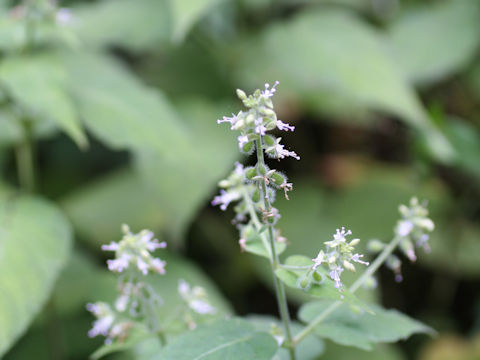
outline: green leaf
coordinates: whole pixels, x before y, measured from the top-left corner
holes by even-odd
[[[258,236],[251,238],[249,238],[245,245],[242,249],[247,252],[270,259],[270,248],[266,248],[259,234]],[[282,243],[276,242],[276,246],[277,254],[279,255],[283,253],[287,247],[287,243]],[[265,232],[262,234],[266,234]]]
[[[478,33],[478,19],[480,15],[480,4],[473,0],[466,0],[462,1],[445,1],[432,4],[421,4],[408,10],[394,21],[389,30],[388,34],[393,50],[393,55],[409,79],[418,84],[429,84],[440,80],[462,69],[475,56],[480,40]]]
[[[27,328],[29,324],[47,300],[59,272],[66,262],[70,249],[72,234],[68,221],[58,209],[48,202],[39,198],[26,196],[12,197],[1,195],[0,200],[0,290],[2,294],[0,298],[0,357],[10,347]]]
[[[333,343],[329,343],[323,358],[328,359],[344,359],[367,360],[405,360],[406,356],[404,355],[403,351],[396,346],[392,345],[381,344],[377,344],[373,350],[366,351],[361,349],[350,347],[343,346]]]
[[[66,91],[66,74],[62,65],[56,57],[44,55],[31,57],[9,57],[2,61],[0,68],[0,82],[7,90],[11,97],[23,107],[28,117],[35,121],[44,120],[53,121],[73,139],[80,147],[85,148],[88,144],[87,139],[79,122],[71,100]]]
[[[173,21],[173,40],[176,42],[181,42],[190,29],[195,23],[201,17],[209,11],[209,9],[218,3],[223,0],[168,0],[171,8]]]
[[[303,12],[292,19],[270,26],[262,33],[249,42],[235,54],[239,62],[238,81],[249,87],[259,87],[259,79],[278,80],[282,84],[277,96],[294,97],[305,103],[317,106],[328,105],[324,110],[330,111],[333,103],[337,108],[352,105],[354,112],[363,107],[393,113],[424,134],[433,153],[438,157],[446,161],[451,159],[453,155],[452,150],[445,138],[430,122],[418,98],[390,56],[386,51],[383,40],[374,29],[356,17],[340,11],[323,10]]]
[[[271,360],[277,350],[277,344],[271,335],[263,332],[257,332],[253,325],[244,320],[236,318],[229,320],[222,320],[210,325],[201,326],[192,331],[180,336],[164,348],[162,352],[156,356],[151,360],[200,360],[218,360],[222,359],[237,360],[253,359],[260,360]]]
[[[342,305],[331,314],[315,328],[315,334],[323,338],[329,339],[339,344],[347,346],[352,346],[367,350],[371,350],[374,344],[380,342],[393,342],[407,338],[416,333],[421,333],[434,334],[433,329],[395,310],[385,310],[381,306],[373,304],[368,304],[375,314],[352,312],[347,306]],[[331,305],[333,301],[321,301],[308,303],[302,306],[300,310],[299,318],[303,321],[308,323],[324,311],[327,307]]]
[[[292,288],[296,288],[312,296],[324,299],[339,300],[345,301],[351,305],[370,311],[366,305],[360,300],[346,289],[343,290],[341,294],[335,286],[333,280],[330,279],[326,270],[320,267],[316,270],[324,276],[321,284],[312,284],[307,290],[301,290],[298,285],[299,279],[301,276],[305,275],[308,269],[302,269],[313,265],[313,261],[308,257],[297,255],[293,255],[286,259],[285,265],[296,267],[303,267],[297,270],[296,269],[278,268],[275,273],[286,285]],[[344,298],[340,298],[342,294]]]
[[[169,230],[178,239],[185,229],[185,225],[205,202],[215,189],[217,181],[233,170],[233,163],[239,156],[236,142],[232,133],[217,124],[215,120],[227,111],[225,105],[215,104],[200,100],[190,99],[177,105],[185,130],[191,137],[188,146],[182,146],[176,145],[171,147],[172,157],[168,158],[155,151],[136,151],[135,164],[141,175],[144,182],[150,185],[151,192],[161,200],[161,205],[167,215]]]
[[[158,151],[164,156],[170,158],[174,156],[172,149],[176,149],[188,146],[188,141],[193,135],[187,133],[180,122],[176,113],[165,98],[159,91],[149,88],[141,83],[121,65],[110,57],[98,54],[68,52],[63,54],[62,58],[68,71],[70,88],[78,105],[80,113],[88,129],[105,143],[115,149],[154,149]]]
[[[310,336],[298,344],[298,345],[295,349],[296,358],[300,360],[316,360],[324,351],[325,346],[323,341],[317,337]],[[255,326],[256,330],[266,332],[271,332],[273,326],[277,329],[283,329],[282,321],[274,317],[266,315],[248,315],[247,320]],[[290,360],[290,358],[288,350],[284,348],[279,348],[272,360]],[[294,336],[303,330],[304,326],[297,322],[292,321],[291,324],[292,335]]]
[[[153,195],[149,188],[136,173],[127,169],[123,169],[109,174],[78,189],[74,192],[61,199],[61,204],[79,234],[98,249],[100,243],[106,243],[119,237],[119,226],[123,223],[128,223],[132,229],[150,228],[155,229],[164,227],[168,225],[167,216],[168,209],[162,208],[162,201]]]
[[[72,9],[76,19],[73,23],[74,29],[81,39],[88,45],[98,46],[117,45],[136,51],[141,51],[156,47],[167,42],[170,37],[170,21],[169,8],[167,0],[106,0],[93,3],[82,4]]]

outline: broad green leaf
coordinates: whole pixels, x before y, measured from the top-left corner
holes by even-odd
[[[399,340],[405,339],[416,333],[422,333],[433,334],[434,332],[431,328],[395,310],[385,310],[380,305],[368,304],[373,310],[375,314],[353,312],[347,306],[343,305],[337,309],[315,328],[315,334],[323,338],[329,339],[339,344],[347,346],[352,346],[367,350],[371,350],[374,344],[380,342],[395,342]],[[333,301],[320,301],[306,304],[301,308],[299,316],[301,320],[307,323],[311,321],[325,310]]]
[[[295,352],[297,359],[306,360],[316,360],[324,351],[325,346],[323,341],[317,337],[309,336],[296,347]],[[266,315],[247,315],[247,320],[255,326],[256,330],[271,333],[272,327],[277,331],[281,329],[283,335],[283,326],[281,321],[274,317]],[[283,348],[279,348],[272,360],[291,360],[287,349]],[[305,327],[297,322],[291,321],[291,327],[292,333],[294,336],[300,332]],[[280,335],[283,338],[280,340],[284,340],[284,336]]]
[[[9,348],[26,329],[31,321],[48,299],[51,290],[59,272],[66,262],[70,249],[72,234],[68,221],[58,209],[48,202],[39,198],[13,195],[9,197],[0,196],[0,324],[0,357]]]
[[[20,104],[25,111],[27,118],[31,118],[34,122],[44,120],[53,121],[75,141],[82,148],[86,147],[88,143],[70,98],[66,91],[66,74],[62,65],[56,57],[44,55],[31,57],[9,57],[2,61],[0,68],[0,81],[14,100]]]
[[[190,29],[198,19],[209,11],[211,7],[224,0],[168,0],[171,8],[173,23],[173,39],[176,43],[182,41]]]
[[[455,72],[459,72],[474,56],[478,48],[480,41],[478,33],[478,20],[480,16],[480,3],[475,0],[466,0],[462,1],[445,1],[432,4],[421,4],[408,10],[393,22],[388,33],[388,37],[391,43],[394,58],[410,80],[418,84],[429,84],[441,80]]]
[[[430,122],[417,96],[384,48],[383,40],[372,27],[346,12],[324,10],[303,12],[292,19],[270,26],[256,38],[247,42],[243,48],[239,48],[236,57],[239,61],[238,81],[249,87],[257,87],[263,79],[280,81],[282,90],[277,92],[279,97],[288,93],[302,102],[308,104],[314,104],[315,108],[328,104],[326,111],[331,110],[332,103],[344,107],[353,104],[353,109],[364,108],[379,110],[395,114],[422,133],[427,138],[429,147],[437,157],[446,161],[451,159],[453,155],[451,147],[443,136]]]
[[[172,159],[175,150],[188,146],[188,142],[193,135],[187,134],[176,113],[164,96],[158,91],[146,86],[141,83],[121,65],[108,56],[97,54],[66,52],[61,56],[68,71],[70,88],[77,103],[81,116],[89,130],[109,146],[115,149],[154,149],[164,156]]]
[[[150,185],[151,192],[161,200],[160,205],[167,215],[169,229],[177,239],[185,229],[185,225],[197,211],[200,205],[204,204],[215,190],[217,182],[234,168],[233,164],[239,155],[234,135],[230,130],[217,124],[215,120],[219,118],[226,112],[224,104],[213,104],[199,100],[185,100],[177,106],[186,132],[191,139],[187,147],[172,145],[171,149],[172,156],[168,158],[154,151],[136,151],[136,165],[144,181]]]
[[[168,0],[104,0],[99,2],[78,5],[72,9],[75,19],[73,23],[74,29],[79,36],[87,45],[100,46],[116,45],[136,51],[141,51],[156,47],[167,42],[170,37],[170,12]]]
[[[70,218],[77,232],[97,249],[100,244],[114,240],[120,236],[119,228],[122,223],[128,223],[132,229],[150,228],[154,230],[168,225],[167,221],[168,209],[163,208],[159,198],[155,197],[139,176],[133,171],[125,169],[110,174],[80,188],[60,201],[61,205]]]
[[[263,332],[257,332],[253,326],[245,320],[236,318],[229,320],[221,320],[210,325],[202,326],[177,338],[168,345],[156,356],[151,360],[219,360],[223,359],[236,360],[254,359],[259,360],[271,360],[276,352],[278,347],[276,342],[271,335]]]
[[[344,301],[351,305],[370,311],[366,305],[354,295],[345,289],[340,293],[338,289],[334,287],[334,282],[329,278],[327,270],[321,267],[316,270],[324,276],[321,284],[312,284],[308,289],[304,290],[299,287],[299,278],[304,275],[309,270],[303,268],[313,266],[313,261],[308,257],[297,255],[293,255],[286,259],[285,265],[293,267],[301,267],[298,269],[278,268],[275,273],[287,286],[298,289],[305,292],[311,296],[324,299],[337,300]]]

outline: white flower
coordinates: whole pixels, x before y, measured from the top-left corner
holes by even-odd
[[[312,267],[313,270],[316,270],[325,260],[325,255],[323,250],[321,250],[318,254],[316,258],[315,258],[311,260],[315,263],[314,264]]]
[[[224,211],[225,211],[230,203],[241,198],[241,194],[236,191],[232,190],[226,191],[223,189],[220,190],[220,195],[214,197],[214,198],[211,203],[211,204],[215,206],[220,204],[220,209]]]
[[[216,308],[215,308],[205,301],[197,299],[190,301],[189,303],[189,307],[196,312],[200,314],[214,314],[217,312]]]
[[[408,236],[414,227],[414,224],[409,220],[399,220],[397,224],[396,230],[395,230],[398,235],[403,237]]]
[[[107,264],[110,271],[122,272],[124,270],[129,267],[129,262],[132,257],[133,256],[127,253],[122,253],[119,258],[118,258],[111,260],[107,260]]]
[[[110,244],[106,245],[102,245],[101,248],[104,251],[117,251],[119,248],[119,244],[115,242],[111,242]]]
[[[292,157],[298,160],[300,160],[300,158],[295,152],[284,149],[284,145],[280,144],[281,137],[276,139],[276,144],[273,146],[273,150],[277,158],[282,159],[286,157]]]
[[[279,85],[279,81],[275,81],[274,85],[270,88],[270,86],[267,82],[265,85],[265,89],[266,90],[262,91],[261,95],[266,98],[272,98],[276,91],[276,86]]]
[[[292,131],[294,131],[295,127],[281,121],[282,120],[277,120],[276,125],[279,130]]]
[[[154,271],[163,275],[166,271],[165,270],[166,262],[158,258],[154,258],[151,262],[150,266],[151,266]]]
[[[238,144],[241,151],[246,144],[249,142],[248,136],[246,135],[241,135],[243,136],[238,136],[237,141],[238,139]]]

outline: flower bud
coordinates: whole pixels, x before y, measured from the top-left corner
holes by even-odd
[[[237,95],[240,100],[246,100],[247,98],[246,94],[243,90],[239,89],[237,89],[236,92]]]
[[[244,146],[243,144],[242,151],[243,153],[250,154],[251,150],[252,151],[254,147],[254,143],[253,141],[249,141],[251,142],[247,142]]]
[[[377,239],[373,239],[369,241],[367,245],[367,250],[374,253],[378,253],[378,252],[382,251],[385,246],[385,244],[379,240]]]
[[[299,277],[297,281],[297,287],[301,288],[299,289],[305,290],[305,291],[309,289],[311,285],[311,281],[308,277],[304,275],[304,276]]]
[[[268,167],[263,164],[257,164],[257,169],[259,174],[261,175],[265,175],[268,171],[269,170]]]
[[[258,186],[254,191],[252,195],[252,201],[255,203],[259,201],[260,199],[260,192]]]
[[[276,142],[274,137],[270,135],[265,135],[263,138],[264,143],[268,146],[272,146],[275,145]]]
[[[286,178],[281,173],[275,172],[270,177],[274,184],[278,186],[279,186],[286,182]]]
[[[252,180],[257,174],[257,169],[254,167],[247,167],[245,171],[245,175],[248,180]]]

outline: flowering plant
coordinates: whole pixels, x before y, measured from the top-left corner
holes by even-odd
[[[89,336],[105,335],[107,349],[113,342],[122,343],[136,327],[142,327],[147,333],[155,334],[161,341],[152,359],[188,359],[229,354],[227,359],[245,359],[247,355],[259,352],[258,359],[271,359],[281,356],[293,360],[299,358],[305,338],[316,334],[339,343],[364,348],[378,342],[395,341],[417,332],[431,332],[430,328],[399,313],[383,309],[378,305],[366,303],[353,294],[361,287],[375,284],[374,275],[383,262],[395,272],[397,281],[401,280],[400,267],[401,259],[392,253],[398,248],[412,261],[416,259],[414,247],[419,245],[428,251],[428,234],[434,227],[425,205],[413,198],[408,206],[401,205],[399,209],[402,216],[394,230],[394,239],[387,244],[373,238],[367,247],[372,253],[379,253],[371,264],[354,248],[360,243],[360,239],[347,240],[353,232],[343,227],[337,229],[331,240],[324,241],[324,246],[314,258],[294,254],[281,263],[280,256],[287,246],[287,240],[277,227],[281,214],[274,205],[276,190],[281,191],[287,200],[293,185],[281,171],[266,164],[266,157],[281,160],[289,157],[300,160],[296,152],[287,149],[273,131],[294,131],[295,127],[278,119],[272,101],[278,82],[271,86],[266,84],[264,90],[257,90],[249,97],[241,90],[236,91],[247,110],[218,120],[219,124],[228,123],[231,130],[240,132],[237,139],[240,152],[250,155],[255,153],[255,164],[247,167],[237,162],[233,171],[227,178],[219,182],[220,194],[214,197],[212,204],[225,212],[231,204],[235,213],[233,222],[239,231],[239,245],[241,251],[267,258],[270,264],[280,317],[278,324],[274,321],[267,330],[252,318],[249,323],[244,320],[221,316],[211,323],[198,328],[193,314],[205,317],[220,315],[210,302],[204,289],[180,280],[178,286],[179,295],[186,305],[181,316],[187,324],[186,332],[176,338],[170,336],[168,327],[163,326],[157,310],[162,306],[162,298],[144,279],[152,273],[165,275],[166,262],[153,256],[154,250],[166,248],[166,243],[155,240],[152,232],[145,230],[133,235],[127,226],[123,226],[124,238],[120,241],[101,246],[103,250],[115,252],[115,259],[107,261],[108,268],[119,275],[118,284],[119,295],[113,307],[102,302],[87,305],[87,309],[97,317]],[[302,326],[292,321],[287,303],[286,286],[303,292],[319,300],[304,304],[298,313]],[[355,263],[367,267],[362,275],[348,288],[342,279],[343,270],[356,271]],[[392,321],[402,324],[386,334],[380,334],[375,326],[386,326]],[[354,336],[348,328],[352,323],[362,331]],[[338,331],[329,331],[333,327]]]

